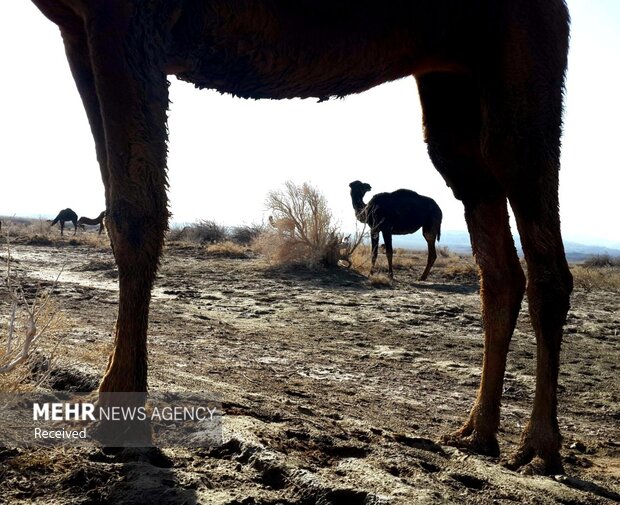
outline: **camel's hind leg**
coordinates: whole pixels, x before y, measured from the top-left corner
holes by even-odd
[[[423,230],[423,235],[427,243],[428,252],[427,263],[425,268],[420,278],[420,282],[426,280],[430,272],[430,271],[436,260],[437,256],[435,244],[437,238],[436,233],[430,230]]]
[[[481,276],[481,292],[485,338],[482,375],[478,394],[468,419],[462,428],[444,439],[447,443],[465,447],[484,454],[497,455],[499,450],[496,438],[500,415],[500,404],[507,353],[524,292],[524,276],[517,257],[509,226],[505,193],[483,164],[480,149],[480,122],[479,93],[471,79],[445,74],[435,74],[418,78],[419,92],[424,114],[425,135],[430,155],[436,167],[446,180],[457,198],[463,201],[474,254]]]
[[[382,232],[383,236],[388,267],[388,274],[391,279],[394,277],[393,272],[393,247],[392,234],[388,232]]]
[[[527,264],[528,279],[527,290],[530,316],[537,342],[536,387],[532,414],[523,432],[520,447],[510,464],[514,468],[528,465],[527,470],[538,473],[557,473],[563,470],[559,451],[561,439],[557,418],[557,390],[562,332],[569,306],[572,278],[566,260],[561,236],[558,197],[563,80],[568,46],[568,16],[562,3],[554,15],[548,18],[549,27],[530,26],[522,19],[522,29],[519,33],[512,31],[506,41],[506,63],[501,75],[491,75],[484,99],[487,110],[492,111],[485,126],[485,155],[506,191],[515,216]],[[510,55],[533,55],[523,61]],[[523,12],[509,3],[515,10],[511,15],[518,16]]]

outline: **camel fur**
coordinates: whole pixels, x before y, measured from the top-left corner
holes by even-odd
[[[512,206],[527,264],[527,294],[537,348],[535,404],[510,467],[532,466],[545,473],[561,471],[560,436],[557,419],[557,387],[562,333],[573,283],[565,257],[560,229],[558,189],[563,94],[569,35],[569,17],[564,0],[390,0],[32,0],[60,28],[69,64],[91,125],[105,189],[107,226],[119,270],[119,308],[114,347],[99,391],[147,391],[147,330],[150,295],[168,222],[166,166],[168,74],[197,85],[246,98],[316,98],[320,100],[361,92],[383,83],[411,75],[416,77],[423,113],[425,137],[431,160],[464,207],[474,255],[481,272],[481,294],[485,339],[481,382],[476,400],[462,428],[444,438],[444,442],[487,454],[498,455],[497,433],[506,357],[526,286],[509,227],[507,203]],[[204,111],[206,120],[217,120]]]

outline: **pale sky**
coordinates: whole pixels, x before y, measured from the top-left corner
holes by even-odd
[[[406,187],[435,199],[444,212],[443,230],[465,230],[462,207],[430,163],[422,138],[421,113],[414,78],[406,78],[359,95],[317,104],[315,100],[249,101],[195,88],[171,77],[169,123],[169,196],[173,222],[192,222],[197,219],[212,219],[226,225],[249,224],[263,219],[267,191],[280,188],[287,178],[299,183],[307,181],[320,188],[344,230],[356,226],[347,185],[356,178],[372,185],[373,193]],[[0,5],[0,52],[2,64],[0,94],[3,98],[1,125],[0,215],[50,216],[69,206],[79,214],[94,217],[104,208],[103,187],[88,123],[69,70],[59,32],[28,0],[1,0]],[[620,0],[568,0],[572,20],[560,194],[563,231],[566,239],[620,246],[620,166],[616,144],[620,142],[620,69]]]

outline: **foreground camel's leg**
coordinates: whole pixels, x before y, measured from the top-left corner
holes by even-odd
[[[119,270],[119,311],[113,352],[100,388],[100,392],[116,392],[147,391],[147,353],[146,340],[150,294],[163,242],[163,237],[167,224],[167,208],[165,166],[166,160],[166,132],[167,84],[162,64],[147,51],[146,40],[157,40],[157,34],[141,33],[138,20],[130,21],[126,13],[108,7],[109,15],[94,18],[87,24],[90,61],[90,67],[82,62],[83,54],[75,52],[71,69],[80,76],[76,81],[86,107],[96,141],[101,125],[95,111],[97,100],[105,130],[105,154],[98,148],[98,158],[108,166],[102,172],[106,189],[108,230]],[[136,50],[129,55],[124,50],[127,40]],[[94,77],[96,92],[94,96],[90,77]]]
[[[536,337],[537,347],[536,386],[532,413],[522,435],[520,448],[509,463],[510,467],[517,468],[533,461],[531,468],[535,473],[562,473],[562,465],[559,452],[561,439],[557,418],[557,390],[562,332],[569,306],[569,299],[572,288],[572,278],[565,257],[560,231],[557,195],[558,181],[553,177],[544,177],[524,194],[510,198],[517,222],[528,267],[528,286],[527,290],[530,316]],[[536,209],[532,205],[533,200],[537,201]]]
[[[430,272],[430,271],[436,260],[437,256],[435,244],[436,239],[436,235],[432,232],[423,231],[423,235],[427,243],[428,252],[427,263],[425,268],[420,278],[420,282],[426,280]]]
[[[455,196],[464,202],[466,219],[471,237],[473,252],[481,274],[481,293],[485,339],[482,374],[479,390],[469,417],[462,428],[443,439],[449,444],[465,447],[483,454],[498,455],[499,451],[496,436],[499,423],[500,405],[507,352],[522,300],[525,282],[510,232],[505,194],[482,161],[480,146],[481,117],[478,91],[473,81],[463,77],[436,74],[418,78],[418,85],[424,116],[425,135],[430,156],[439,171],[453,190]]]
[[[499,448],[495,436],[500,422],[500,407],[507,356],[509,345],[516,323],[525,288],[525,279],[519,263],[510,229],[506,198],[502,193],[493,200],[484,200],[473,203],[465,201],[465,215],[470,233],[473,253],[480,270],[482,313],[485,335],[482,374],[478,394],[471,411],[469,418],[461,429],[443,439],[448,443],[459,446],[470,447],[481,453],[494,456],[499,456]]]
[[[561,235],[558,197],[563,86],[568,41],[567,12],[558,12],[555,19],[558,24],[558,35],[541,44],[541,34],[526,32],[512,35],[508,40],[507,50],[514,54],[535,54],[537,61],[526,60],[532,68],[513,67],[517,61],[508,59],[497,90],[488,97],[490,110],[495,113],[489,117],[487,151],[507,192],[516,220],[528,268],[528,281],[527,290],[530,315],[537,343],[536,386],[532,414],[523,432],[520,447],[508,466],[516,468],[528,465],[527,471],[548,474],[562,472],[560,450],[561,438],[557,418],[557,390],[562,329],[566,319],[573,285],[566,259]],[[537,79],[530,79],[534,71]]]
[[[90,58],[87,36],[81,20],[77,18],[73,24],[73,28],[70,31],[66,29],[61,31],[67,58],[72,74],[84,106],[95,143],[96,155],[100,168],[102,179],[105,189],[105,195],[106,207],[109,203],[107,156],[103,120],[101,113],[100,104],[95,85],[95,79]]]

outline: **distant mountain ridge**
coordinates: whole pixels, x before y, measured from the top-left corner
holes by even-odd
[[[564,244],[568,261],[577,262],[582,261],[590,257],[600,255],[608,255],[612,257],[620,257],[620,249],[604,246],[593,245],[570,241],[565,241]],[[462,231],[442,230],[439,246],[446,246],[450,250],[459,254],[471,254],[471,249],[470,240],[468,232]],[[393,241],[395,247],[414,249],[426,249],[426,243],[421,233],[403,236],[394,236]],[[514,237],[519,255],[523,255],[520,241],[518,237]]]

